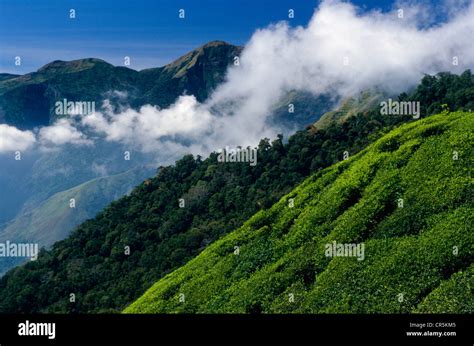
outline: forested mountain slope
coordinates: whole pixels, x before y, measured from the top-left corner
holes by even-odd
[[[55,244],[51,250],[42,252],[38,260],[10,271],[0,281],[0,312],[119,312],[139,297],[159,279],[192,259],[210,244],[224,235],[235,230],[259,210],[269,208],[308,176],[342,160],[345,152],[352,156],[401,123],[413,121],[411,116],[381,115],[377,106],[372,111],[349,117],[345,122],[332,124],[322,131],[311,127],[290,137],[287,143],[280,137],[271,142],[265,138],[258,146],[258,164],[252,167],[247,163],[218,164],[216,152],[206,159],[185,156],[173,166],[161,168],[157,176],[142,183],[129,195],[107,206],[97,217],[82,224],[65,240]],[[429,79],[430,91],[436,91],[436,102],[441,101],[449,106],[465,107],[474,99],[451,97],[454,91],[465,95],[473,88],[474,79],[469,70],[459,76],[445,74]],[[186,207],[179,208],[179,198],[186,200]],[[76,295],[76,302],[72,304],[69,300],[71,292]],[[425,94],[417,88],[413,93],[422,98]],[[130,255],[125,254],[125,246],[130,246]]]
[[[197,257],[156,283],[147,293],[125,310],[131,313],[171,313],[175,312],[198,313],[334,313],[467,312],[474,312],[473,278],[474,242],[474,184],[471,177],[473,160],[474,130],[474,115],[470,112],[444,113],[405,125],[387,134],[358,154],[313,175],[284,197],[270,209],[260,211],[241,227],[208,247]],[[327,246],[353,244],[363,245],[363,250],[355,252],[328,252]]]

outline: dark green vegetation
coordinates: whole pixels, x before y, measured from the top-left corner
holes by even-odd
[[[143,294],[158,279],[192,259],[210,243],[239,227],[257,211],[269,208],[308,176],[341,160],[344,151],[355,154],[392,128],[411,119],[393,116],[381,116],[378,108],[347,118],[345,122],[333,124],[323,131],[311,127],[292,136],[286,144],[281,137],[271,142],[263,139],[259,145],[258,164],[254,167],[244,164],[218,164],[214,153],[207,160],[185,156],[173,166],[162,168],[157,176],[138,186],[132,193],[107,207],[94,219],[84,223],[66,240],[56,243],[50,251],[44,251],[37,261],[11,271],[0,280],[0,312],[96,312],[119,311]],[[439,96],[443,101],[454,87],[469,90],[473,89],[474,79],[469,71],[460,76],[444,74],[432,80],[432,89],[440,89]],[[239,271],[250,273],[272,257],[263,249],[255,248],[255,256],[262,256],[247,267]],[[383,141],[385,157],[398,150],[399,140]],[[360,184],[360,189],[347,191],[350,198],[345,207],[356,203],[365,187]],[[315,270],[310,266],[306,274],[302,274],[310,285]],[[76,304],[69,304],[69,293],[76,293]],[[178,208],[178,198],[186,199],[186,208]],[[131,246],[131,256],[124,255],[124,246]],[[296,263],[307,255],[295,253]],[[337,213],[342,210],[323,209],[327,212]],[[406,232],[415,232],[417,228],[407,228]],[[336,165],[345,169],[350,163]],[[313,194],[313,203],[317,203],[317,194]],[[336,179],[335,174],[325,174]],[[308,232],[314,229],[308,226]]]
[[[206,313],[312,313],[433,312],[474,312],[472,264],[474,259],[474,198],[474,186],[471,175],[474,140],[474,114],[469,112],[444,113],[405,125],[390,132],[350,159],[336,164],[311,176],[269,209],[260,211],[241,227],[208,247],[200,255],[158,282],[125,311],[132,313],[169,313],[173,312]],[[360,261],[354,257],[326,257],[324,244],[339,243],[365,243],[365,258]],[[294,198],[294,208],[289,206],[289,198]],[[235,246],[241,247],[239,253],[235,253]],[[403,198],[403,207],[397,204]]]
[[[402,93],[398,98],[399,101],[416,101],[420,102],[421,113],[424,117],[438,113],[443,110],[443,105],[452,110],[457,110],[462,109],[467,110],[474,109],[474,88],[472,84],[472,75],[469,70],[459,76],[448,73],[440,73],[435,76],[425,76],[415,91],[411,93]],[[321,116],[319,120],[314,124],[314,127],[320,129],[326,128],[335,122],[341,123],[345,121],[349,118],[359,113],[367,113],[373,108],[378,106],[380,102],[385,100],[390,96],[378,90],[363,91],[358,95],[343,101],[337,110],[328,112]]]
[[[474,92],[473,77],[469,69],[459,76],[448,73],[440,73],[435,76],[428,75],[423,78],[420,84],[415,91],[411,94],[404,93],[400,95],[400,101],[404,101],[415,100],[420,102],[421,110],[421,115],[427,116],[438,113],[446,108],[453,110],[474,110]]]

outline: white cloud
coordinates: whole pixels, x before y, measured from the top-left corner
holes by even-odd
[[[56,121],[53,125],[46,127],[41,128],[39,132],[39,139],[42,144],[46,146],[56,146],[63,145],[68,143],[78,145],[89,145],[94,143],[89,139],[88,140],[85,134],[84,134],[73,125],[73,118],[64,118]]]
[[[362,13],[350,3],[329,0],[323,1],[306,27],[290,28],[285,21],[257,31],[246,46],[240,58],[240,66],[230,68],[225,83],[221,84],[204,104],[199,104],[193,96],[181,96],[170,108],[163,110],[144,105],[139,111],[129,109],[114,115],[109,111],[104,114],[96,113],[83,119],[83,123],[94,130],[105,134],[108,140],[137,144],[145,151],[171,149],[204,154],[225,146],[257,144],[260,138],[274,136],[283,129],[268,126],[267,120],[272,108],[284,94],[292,90],[310,91],[316,95],[330,93],[335,96],[347,97],[369,88],[378,87],[393,93],[404,91],[408,87],[416,85],[425,73],[436,73],[442,71],[460,72],[474,66],[474,49],[472,33],[474,26],[474,5],[460,8],[446,23],[428,28],[423,6],[404,3],[390,12],[375,11]],[[175,138],[185,137],[187,144],[172,143]],[[459,58],[459,67],[452,64],[454,55]],[[403,18],[399,18],[398,8],[403,8]]]
[[[29,131],[22,131],[12,126],[4,124],[0,124],[0,153],[12,151],[22,151],[28,149],[35,144],[35,136],[33,132]]]
[[[242,116],[222,115],[216,115],[211,112],[208,104],[200,104],[193,95],[179,96],[175,103],[168,108],[161,110],[156,107],[148,105],[142,107],[137,111],[130,108],[116,115],[109,107],[105,112],[98,112],[82,117],[81,126],[104,136],[106,140],[119,142],[137,146],[144,152],[151,152],[156,151],[182,154],[188,152],[205,154],[217,149],[219,144],[244,145],[253,144],[264,135],[273,135],[273,131],[266,131],[261,121],[266,118],[252,120]]]
[[[337,1],[323,1],[306,27],[291,28],[283,22],[265,29],[257,31],[245,48],[240,60],[241,66],[232,68],[228,75],[228,82],[222,85],[212,97],[211,103],[220,103],[243,99],[242,108],[259,113],[269,108],[283,93],[293,89],[302,89],[318,94],[328,91],[344,96],[350,96],[359,91],[376,86],[395,92],[402,91],[408,87],[416,84],[425,73],[436,73],[442,71],[452,71],[459,72],[474,66],[474,47],[473,43],[474,17],[474,5],[457,13],[457,17],[442,25],[428,29],[419,29],[419,22],[426,20],[418,14],[423,12],[418,4],[417,8],[404,7],[404,18],[399,18],[396,10],[388,13],[374,12],[359,14],[357,8],[350,4]],[[452,66],[453,56],[459,56],[459,66]],[[347,65],[343,65],[346,58]]]
[[[106,107],[106,111],[102,113],[98,112],[82,117],[81,124],[95,131],[104,135],[107,140],[123,142],[129,144],[139,144],[144,151],[151,151],[155,149],[155,141],[161,139],[168,137],[169,140],[173,140],[175,136],[185,136],[189,138],[199,137],[203,135],[209,127],[213,117],[209,111],[202,105],[197,102],[194,96],[181,96],[174,105],[167,109],[160,110],[156,107],[148,105],[141,107],[139,111],[130,108],[118,114],[114,114],[111,109]]]

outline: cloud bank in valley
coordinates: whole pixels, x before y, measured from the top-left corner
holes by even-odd
[[[287,92],[294,90],[309,91],[316,95],[329,93],[338,97],[347,97],[369,88],[378,87],[396,93],[416,84],[424,74],[445,71],[459,72],[474,67],[474,1],[463,2],[464,6],[451,7],[447,22],[426,27],[427,10],[421,6],[400,5],[391,12],[360,12],[358,8],[349,3],[328,0],[322,2],[306,27],[292,28],[284,21],[255,32],[240,56],[240,64],[229,68],[226,79],[202,105],[191,95],[182,95],[168,110],[146,105],[137,110],[127,109],[115,114],[107,104],[102,111],[81,118],[75,117],[60,120],[50,128],[42,128],[32,142],[31,133],[8,131],[10,137],[0,143],[0,152],[16,147],[6,142],[14,135],[22,139],[23,146],[33,145],[35,139],[42,145],[58,145],[69,143],[80,145],[90,144],[90,136],[99,135],[109,141],[119,142],[146,152],[167,151],[178,155],[189,152],[204,155],[225,146],[254,145],[263,137],[273,137],[284,129],[267,124],[272,108]]]

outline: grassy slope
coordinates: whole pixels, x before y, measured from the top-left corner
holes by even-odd
[[[137,182],[142,180],[152,173],[151,169],[146,170],[142,166],[119,174],[96,178],[67,190],[59,192],[50,197],[29,213],[23,214],[13,220],[0,234],[0,238],[12,239],[13,236],[31,241],[39,242],[44,246],[50,246],[54,242],[63,238],[68,235],[73,227],[87,219],[94,217],[96,213],[112,201],[121,197],[132,189]],[[76,208],[70,209],[69,204],[71,198],[76,199]]]
[[[360,153],[312,176],[268,210],[257,213],[240,228],[211,245],[195,258],[159,281],[140,298],[124,311],[128,313],[216,312],[335,313],[405,312],[474,312],[472,264],[474,246],[473,188],[471,175],[474,120],[472,113],[457,112],[438,115],[403,126],[389,133]],[[324,256],[324,245],[334,240],[344,243],[365,242],[365,261],[341,257],[331,259]],[[295,208],[288,208],[287,198],[295,198]],[[404,198],[404,208],[397,208],[397,198]],[[240,255],[234,255],[234,246],[240,246]],[[458,152],[458,160],[452,160],[453,150]],[[180,294],[185,294],[185,303],[179,301]],[[289,301],[289,294],[294,294],[294,302]],[[456,245],[458,254],[452,253]]]
[[[378,106],[381,101],[388,97],[382,92],[367,90],[354,97],[351,97],[343,101],[339,107],[335,110],[326,112],[315,122],[313,126],[318,129],[324,129],[329,127],[331,123],[336,122],[341,123],[347,120],[348,118],[357,114],[367,112]]]

